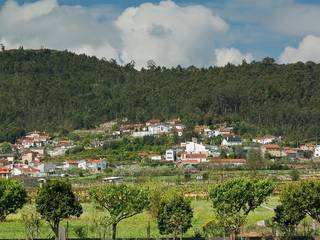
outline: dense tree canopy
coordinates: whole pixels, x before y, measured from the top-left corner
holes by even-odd
[[[265,128],[271,133],[287,135],[298,140],[302,138],[316,138],[318,125],[320,118],[320,65],[311,62],[286,65],[279,65],[268,59],[261,62],[245,63],[239,66],[211,67],[207,69],[177,67],[169,69],[155,66],[149,69],[135,70],[133,64],[121,66],[114,61],[99,60],[94,57],[73,54],[66,51],[40,50],[26,50],[21,49],[0,52],[0,140],[12,141],[26,130],[55,130],[81,128],[87,128],[110,119],[125,117],[132,121],[142,121],[154,118],[166,118],[180,116],[186,124],[203,123],[212,123],[216,121],[228,121],[237,122],[239,131],[246,131],[248,124]]]
[[[1,221],[5,220],[6,216],[12,213],[14,213],[19,209],[23,207],[23,206],[27,201],[27,193],[25,189],[21,183],[16,181],[10,180],[0,180],[0,221]]]
[[[36,199],[36,209],[49,224],[55,235],[56,239],[59,239],[59,228],[60,222],[64,219],[74,216],[78,217],[82,214],[83,210],[81,205],[77,197],[72,190],[71,183],[61,180],[53,180],[45,183],[38,191]]]
[[[222,226],[228,231],[234,233],[238,233],[240,228],[245,222],[248,215],[251,211],[253,211],[262,204],[273,191],[274,186],[273,182],[267,179],[254,180],[245,178],[239,178],[237,179],[232,179],[220,184],[215,185],[210,191],[209,195],[214,209],[219,221],[220,221]]]

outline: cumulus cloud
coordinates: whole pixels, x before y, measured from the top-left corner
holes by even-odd
[[[312,61],[318,63],[320,62],[320,37],[312,36],[313,35],[308,35],[302,40],[297,48],[291,47],[286,47],[281,55],[280,54],[279,61],[281,63],[295,63],[299,61],[305,62],[310,61]]]
[[[147,3],[121,11],[111,6],[104,5],[95,7],[73,6],[59,5],[58,0],[41,0],[31,3],[27,3],[20,5],[14,0],[8,0],[0,10],[0,42],[8,48],[16,48],[20,46],[36,49],[42,47],[73,51],[77,53],[83,53],[99,57],[112,58],[123,64],[135,60],[137,68],[145,67],[148,60],[154,60],[156,64],[169,67],[178,65],[187,66],[191,65],[200,66],[208,66],[212,63],[222,65],[228,62],[237,64],[244,59],[251,59],[252,55],[244,55],[235,49],[223,49],[231,44],[230,33],[228,24],[210,9],[201,5],[180,6],[172,1],[162,1],[157,4]]]
[[[36,48],[44,47],[58,49],[68,49],[75,52],[96,55],[100,57],[113,58],[118,59],[118,55],[117,51],[119,39],[117,33],[117,28],[109,21],[108,16],[112,10],[105,6],[103,10],[96,8],[89,8],[78,6],[60,6],[56,0],[43,0],[32,3],[28,3],[21,5],[11,0],[6,2],[0,11],[0,38],[7,48],[15,48],[22,45],[26,48]]]
[[[148,59],[154,60],[158,65],[171,66],[175,66],[179,64],[183,66],[193,65],[200,66],[204,66],[209,64],[215,48],[219,43],[221,37],[222,37],[228,32],[228,25],[223,19],[218,16],[213,14],[209,9],[202,6],[191,6],[181,7],[170,1],[163,1],[158,4],[145,3],[135,8],[129,8],[125,10],[117,20],[116,23],[121,32],[123,46],[122,57],[126,62],[134,59],[138,67],[145,66]]]
[[[215,57],[216,57],[214,65],[219,66],[224,66],[229,63],[236,65],[237,65],[241,64],[244,59],[246,62],[250,62],[254,59],[253,58],[252,54],[248,53],[246,54],[242,54],[238,49],[232,48],[222,48],[220,49],[216,49],[215,52]]]

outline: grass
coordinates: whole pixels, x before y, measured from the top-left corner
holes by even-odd
[[[149,215],[145,212],[123,221],[118,224],[118,237],[131,238],[146,237]],[[200,230],[200,231],[205,224],[214,218],[210,201],[204,200],[195,200],[191,202],[194,212],[193,223],[193,227],[187,232],[186,236],[192,236],[195,231]],[[20,213],[10,215],[5,222],[0,222],[0,239],[2,238],[10,239],[25,238],[24,226],[21,221]],[[93,205],[89,203],[83,204],[84,212],[79,219],[72,219],[68,220],[69,230],[69,237],[75,237],[73,229],[76,226],[83,226],[89,228],[93,221],[94,216],[102,216],[105,214],[100,210],[94,209]],[[246,226],[249,227],[254,227],[257,221],[271,219],[274,213],[269,209],[276,206],[278,202],[278,197],[273,197],[261,207],[257,208],[253,213],[249,214]],[[53,235],[47,223],[43,222],[40,232],[41,232],[41,237],[47,238]],[[157,225],[155,220],[151,220],[151,236],[156,237],[160,236],[157,229]],[[94,233],[89,231],[89,237],[95,237]],[[67,221],[63,221],[61,225],[65,226],[67,225]],[[108,229],[108,234],[111,234],[111,229]]]

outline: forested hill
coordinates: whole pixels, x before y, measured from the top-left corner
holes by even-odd
[[[187,123],[210,123],[214,120],[228,119],[232,121],[254,124],[269,130],[274,133],[289,135],[301,139],[305,137],[315,137],[320,123],[320,65],[312,63],[300,63],[289,65],[276,65],[272,59],[266,58],[262,62],[244,63],[240,66],[228,65],[222,68],[215,67],[207,69],[198,69],[194,67],[184,68],[180,67],[169,69],[152,66],[147,70],[136,71],[131,63],[121,67],[114,61],[98,60],[97,58],[74,54],[66,51],[40,50],[19,50],[0,52],[0,140],[11,140],[23,130],[44,130],[48,131],[66,129],[87,128],[110,119],[125,117],[132,121],[143,121],[153,118],[166,118],[179,116]]]

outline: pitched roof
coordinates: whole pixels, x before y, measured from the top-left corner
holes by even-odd
[[[10,168],[9,168],[5,166],[4,167],[0,167],[0,174],[6,174],[10,173]]]
[[[266,144],[262,146],[265,148],[268,149],[280,149],[280,146],[277,144]]]

